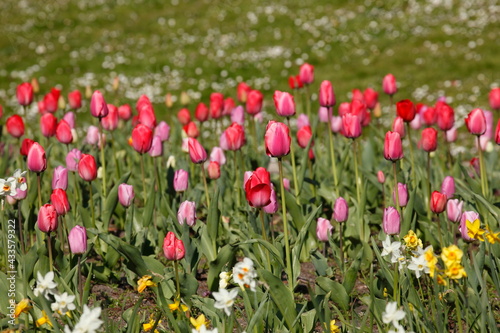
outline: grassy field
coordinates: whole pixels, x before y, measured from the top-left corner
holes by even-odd
[[[499,84],[500,46],[499,4],[495,0],[463,1],[442,0],[401,2],[397,1],[273,1],[271,5],[263,1],[188,1],[184,0],[86,1],[53,0],[43,1],[4,0],[0,6],[0,104],[15,106],[15,87],[21,82],[37,76],[43,93],[58,84],[65,92],[90,86],[111,91],[112,78],[120,76],[121,86],[130,102],[145,92],[159,104],[168,91],[177,96],[185,89],[194,100],[205,100],[214,90],[235,96],[235,86],[240,81],[245,81],[255,88],[263,90],[269,103],[274,89],[287,89],[287,77],[298,72],[299,65],[307,61],[316,67],[316,89],[322,79],[332,80],[339,101],[345,101],[352,89],[370,86],[380,91],[382,77],[391,71],[396,77],[401,88],[396,97],[431,103],[441,95],[449,96],[451,104],[468,112],[473,105],[487,108],[487,94],[491,87]]]

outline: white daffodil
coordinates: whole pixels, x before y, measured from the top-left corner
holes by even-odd
[[[202,324],[199,330],[194,329],[193,327],[192,332],[193,333],[218,333],[218,329],[217,328],[211,329],[213,330],[208,330],[204,324]]]
[[[16,188],[18,188],[23,191],[27,190],[27,185],[25,176],[27,172],[28,171],[21,171],[21,169],[16,169],[13,175],[13,177],[16,181],[17,185]]]
[[[7,179],[0,179],[0,195],[11,196],[15,196],[17,192],[16,187],[17,183],[15,178],[14,177],[10,177]]]
[[[42,294],[48,299],[48,295],[50,294],[54,294],[54,290],[57,286],[57,284],[53,281],[54,279],[54,272],[50,271],[44,276],[42,276],[40,272],[37,272],[37,286],[33,291],[35,296],[38,296]]]
[[[253,261],[249,258],[244,258],[243,261],[236,264],[233,269],[233,278],[234,282],[238,284],[242,288],[249,288],[253,291],[255,291],[256,283],[255,279],[257,276],[256,270],[255,272]]]
[[[66,292],[60,295],[54,295],[55,301],[55,302],[51,304],[51,308],[53,312],[59,311],[63,314],[65,314],[69,311],[73,311],[76,307],[73,303],[75,299],[75,295],[70,295]]]
[[[218,292],[213,292],[213,295],[216,301],[214,305],[214,307],[219,309],[223,309],[228,316],[231,314],[232,305],[234,304],[234,300],[238,294],[238,290],[239,289],[235,288],[229,291],[225,289],[221,289],[220,288]]]
[[[231,279],[232,274],[228,272],[221,272],[219,275],[219,288],[222,289],[226,289],[229,283],[230,277]]]
[[[73,331],[66,325],[64,332],[67,333],[95,333],[99,329],[103,322],[99,317],[101,313],[101,308],[97,307],[91,310],[89,309],[87,305],[84,305],[84,310],[81,317],[79,322],[74,326]]]
[[[382,242],[383,248],[383,250],[381,254],[383,256],[391,255],[391,262],[393,263],[398,262],[400,261],[401,253],[401,242],[391,242],[390,238],[388,235],[385,240]]]
[[[399,322],[401,320],[406,316],[405,312],[401,310],[398,310],[397,306],[397,302],[389,302],[386,306],[385,310],[382,315],[382,318],[383,322],[387,324],[392,323],[394,327],[398,328],[400,327]]]
[[[420,255],[421,256],[411,258],[411,262],[408,266],[408,269],[413,270],[415,273],[417,278],[421,277],[421,272],[424,271],[425,273],[429,273],[430,269],[427,261],[424,254]]]

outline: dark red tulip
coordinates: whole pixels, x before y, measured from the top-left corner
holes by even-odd
[[[412,101],[406,99],[398,102],[396,104],[397,111],[397,115],[402,118],[404,122],[411,122],[415,117],[416,113],[416,109]]]

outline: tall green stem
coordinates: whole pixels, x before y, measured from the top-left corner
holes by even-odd
[[[146,199],[146,187],[145,180],[144,163],[144,154],[141,154],[140,162],[141,164],[141,173],[142,179],[143,193],[143,197],[145,201]]]
[[[311,103],[310,96],[309,85],[306,84],[305,86],[306,90],[306,96],[307,114],[308,118],[311,119]]]
[[[52,249],[52,245],[50,233],[49,231],[47,234],[47,242],[49,257],[49,270],[52,271],[53,271],[53,258]]]
[[[264,209],[260,207],[259,212],[261,223],[262,235],[263,239],[267,242],[268,241],[264,218]],[[271,262],[270,258],[269,251],[267,248],[265,250],[267,262],[266,265],[268,270],[271,271]]]
[[[488,183],[485,165],[484,160],[483,152],[480,145],[480,138],[481,137],[477,136],[477,143],[479,154],[480,166],[480,170],[481,186],[483,197],[487,198],[486,197],[488,193]]]
[[[299,190],[297,177],[296,166],[293,141],[292,143],[291,141],[290,148],[291,157],[292,167],[293,177],[295,194],[297,203],[299,202],[299,197],[298,199],[299,194]],[[290,120],[288,116],[287,119],[287,124],[290,129]]]
[[[241,205],[241,189],[238,178],[238,170],[237,155],[237,151],[233,151],[233,182],[235,189],[236,187],[237,199],[237,204],[239,208]]]
[[[91,182],[88,182],[89,186],[90,198],[91,214],[92,218],[92,224],[93,228],[96,228],[95,217],[94,199],[93,198],[93,190]]]
[[[201,164],[200,164],[200,165],[202,172],[202,176],[204,184],[205,189],[205,193],[207,206],[207,210],[209,209],[210,205],[210,201],[208,187],[206,177],[206,173],[205,169],[202,162]]]
[[[280,185],[282,201],[282,211],[283,215],[284,235],[285,246],[286,264],[286,270],[288,278],[288,287],[293,295],[294,285],[295,282],[292,273],[292,269],[290,248],[288,226],[287,215],[286,202],[286,198],[283,180],[283,172],[282,159],[278,158],[279,169],[280,179]]]
[[[410,150],[411,167],[411,171],[412,183],[414,189],[416,186],[415,168],[414,161],[414,157],[412,141],[411,136],[411,130],[410,123],[408,122],[406,123],[407,129],[408,138]]]
[[[358,215],[361,222],[361,231],[360,238],[363,242],[365,239],[365,225],[363,217],[362,219],[363,213],[360,208],[361,208],[361,196],[360,181],[358,167],[358,165],[357,140],[353,139],[353,150],[354,160],[355,174],[356,190],[357,194],[358,210]]]
[[[180,289],[179,274],[178,261],[176,260],[174,260],[174,266],[176,281],[176,299],[180,300]]]
[[[99,118],[99,130],[101,142],[100,147],[101,153],[102,173],[103,184],[102,188],[103,194],[104,199],[105,199],[107,194],[106,185],[106,164],[104,148],[105,145],[104,140],[104,136],[101,118]]]
[[[339,195],[337,174],[336,165],[335,153],[334,149],[333,136],[331,128],[331,124],[330,109],[328,111],[328,127],[327,131],[329,135],[330,155],[331,156],[332,172],[334,180],[334,190],[338,198]]]
[[[393,292],[393,301],[397,302],[398,306],[400,305],[399,294],[399,271],[398,264],[397,261],[394,265],[394,273]]]
[[[344,276],[344,268],[345,264],[343,248],[343,223],[339,223],[339,238],[340,254],[341,268],[342,276]],[[330,222],[331,224],[331,221]]]
[[[459,332],[462,333],[463,333],[462,321],[461,314],[461,309],[460,305],[459,296],[458,292],[455,292],[455,309],[457,317],[457,324],[459,328]],[[455,285],[455,289],[458,289],[457,286],[458,285]]]
[[[399,214],[401,215],[400,207],[399,202],[399,194],[398,187],[397,170],[396,163],[394,160],[393,165],[394,184],[394,189],[396,201],[396,208]]]
[[[81,256],[82,255],[78,254],[78,261],[77,272],[78,288],[80,303],[80,308],[83,308],[83,287],[81,279]]]
[[[38,197],[39,207],[42,207],[41,190],[41,177],[40,173],[37,173],[37,181]]]

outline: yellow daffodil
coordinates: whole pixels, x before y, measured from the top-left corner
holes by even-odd
[[[202,325],[208,326],[209,322],[205,317],[204,314],[200,314],[195,320],[192,316],[190,319],[191,324],[194,326],[197,331],[200,331],[201,326],[204,326]]]
[[[37,320],[36,322],[36,326],[39,327],[47,323],[48,324],[52,327],[54,327],[53,326],[45,311],[42,311],[42,317]]]
[[[337,322],[335,320],[331,320],[330,323],[330,333],[340,333],[340,327],[334,324]]]
[[[403,237],[406,247],[410,249],[410,250],[414,250],[418,247],[422,247],[422,242],[412,230],[410,230],[407,235]]]
[[[467,275],[463,267],[460,263],[454,263],[454,264],[448,267],[445,272],[446,276],[447,276],[450,278],[455,280],[460,279],[463,277],[466,277]]]
[[[153,313],[150,317],[150,321],[148,323],[144,323],[143,326],[143,330],[147,332],[151,330],[154,326],[155,322],[155,317],[154,319]],[[154,332],[155,333],[159,333],[159,332],[156,328]],[[162,321],[160,320],[158,323],[158,325],[160,325]]]
[[[500,233],[500,232],[494,233],[487,225],[486,228],[486,232],[484,235],[484,236],[487,240],[489,242],[492,244],[496,243],[500,243],[500,237],[498,236]]]
[[[15,318],[17,318],[19,317],[21,313],[28,313],[28,311],[33,307],[31,306],[30,305],[31,301],[28,299],[24,299],[17,303],[17,304],[15,308],[15,312],[14,314]]]
[[[467,233],[469,237],[482,241],[484,241],[484,239],[483,235],[486,231],[480,228],[480,223],[479,219],[477,219],[472,222],[468,221],[470,220],[466,220]]]
[[[438,276],[437,274],[437,282],[438,284],[443,286],[447,286],[448,284],[446,280],[443,276],[444,275],[439,274]]]
[[[455,264],[460,264],[461,259],[463,255],[463,251],[459,249],[456,245],[451,245],[451,246],[443,248],[442,252],[441,257],[447,268]]]
[[[427,262],[429,269],[429,275],[434,278],[434,274],[438,260],[436,256],[434,254],[432,247],[428,247],[430,248],[424,253],[424,257]]]
[[[188,307],[183,304],[182,303],[181,305],[179,300],[176,300],[174,303],[170,304],[168,304],[170,311],[182,310],[184,312],[188,311]]]
[[[143,277],[138,280],[138,289],[137,289],[139,293],[142,293],[147,287],[156,286],[156,284],[150,280],[153,278],[149,275],[144,275]]]

